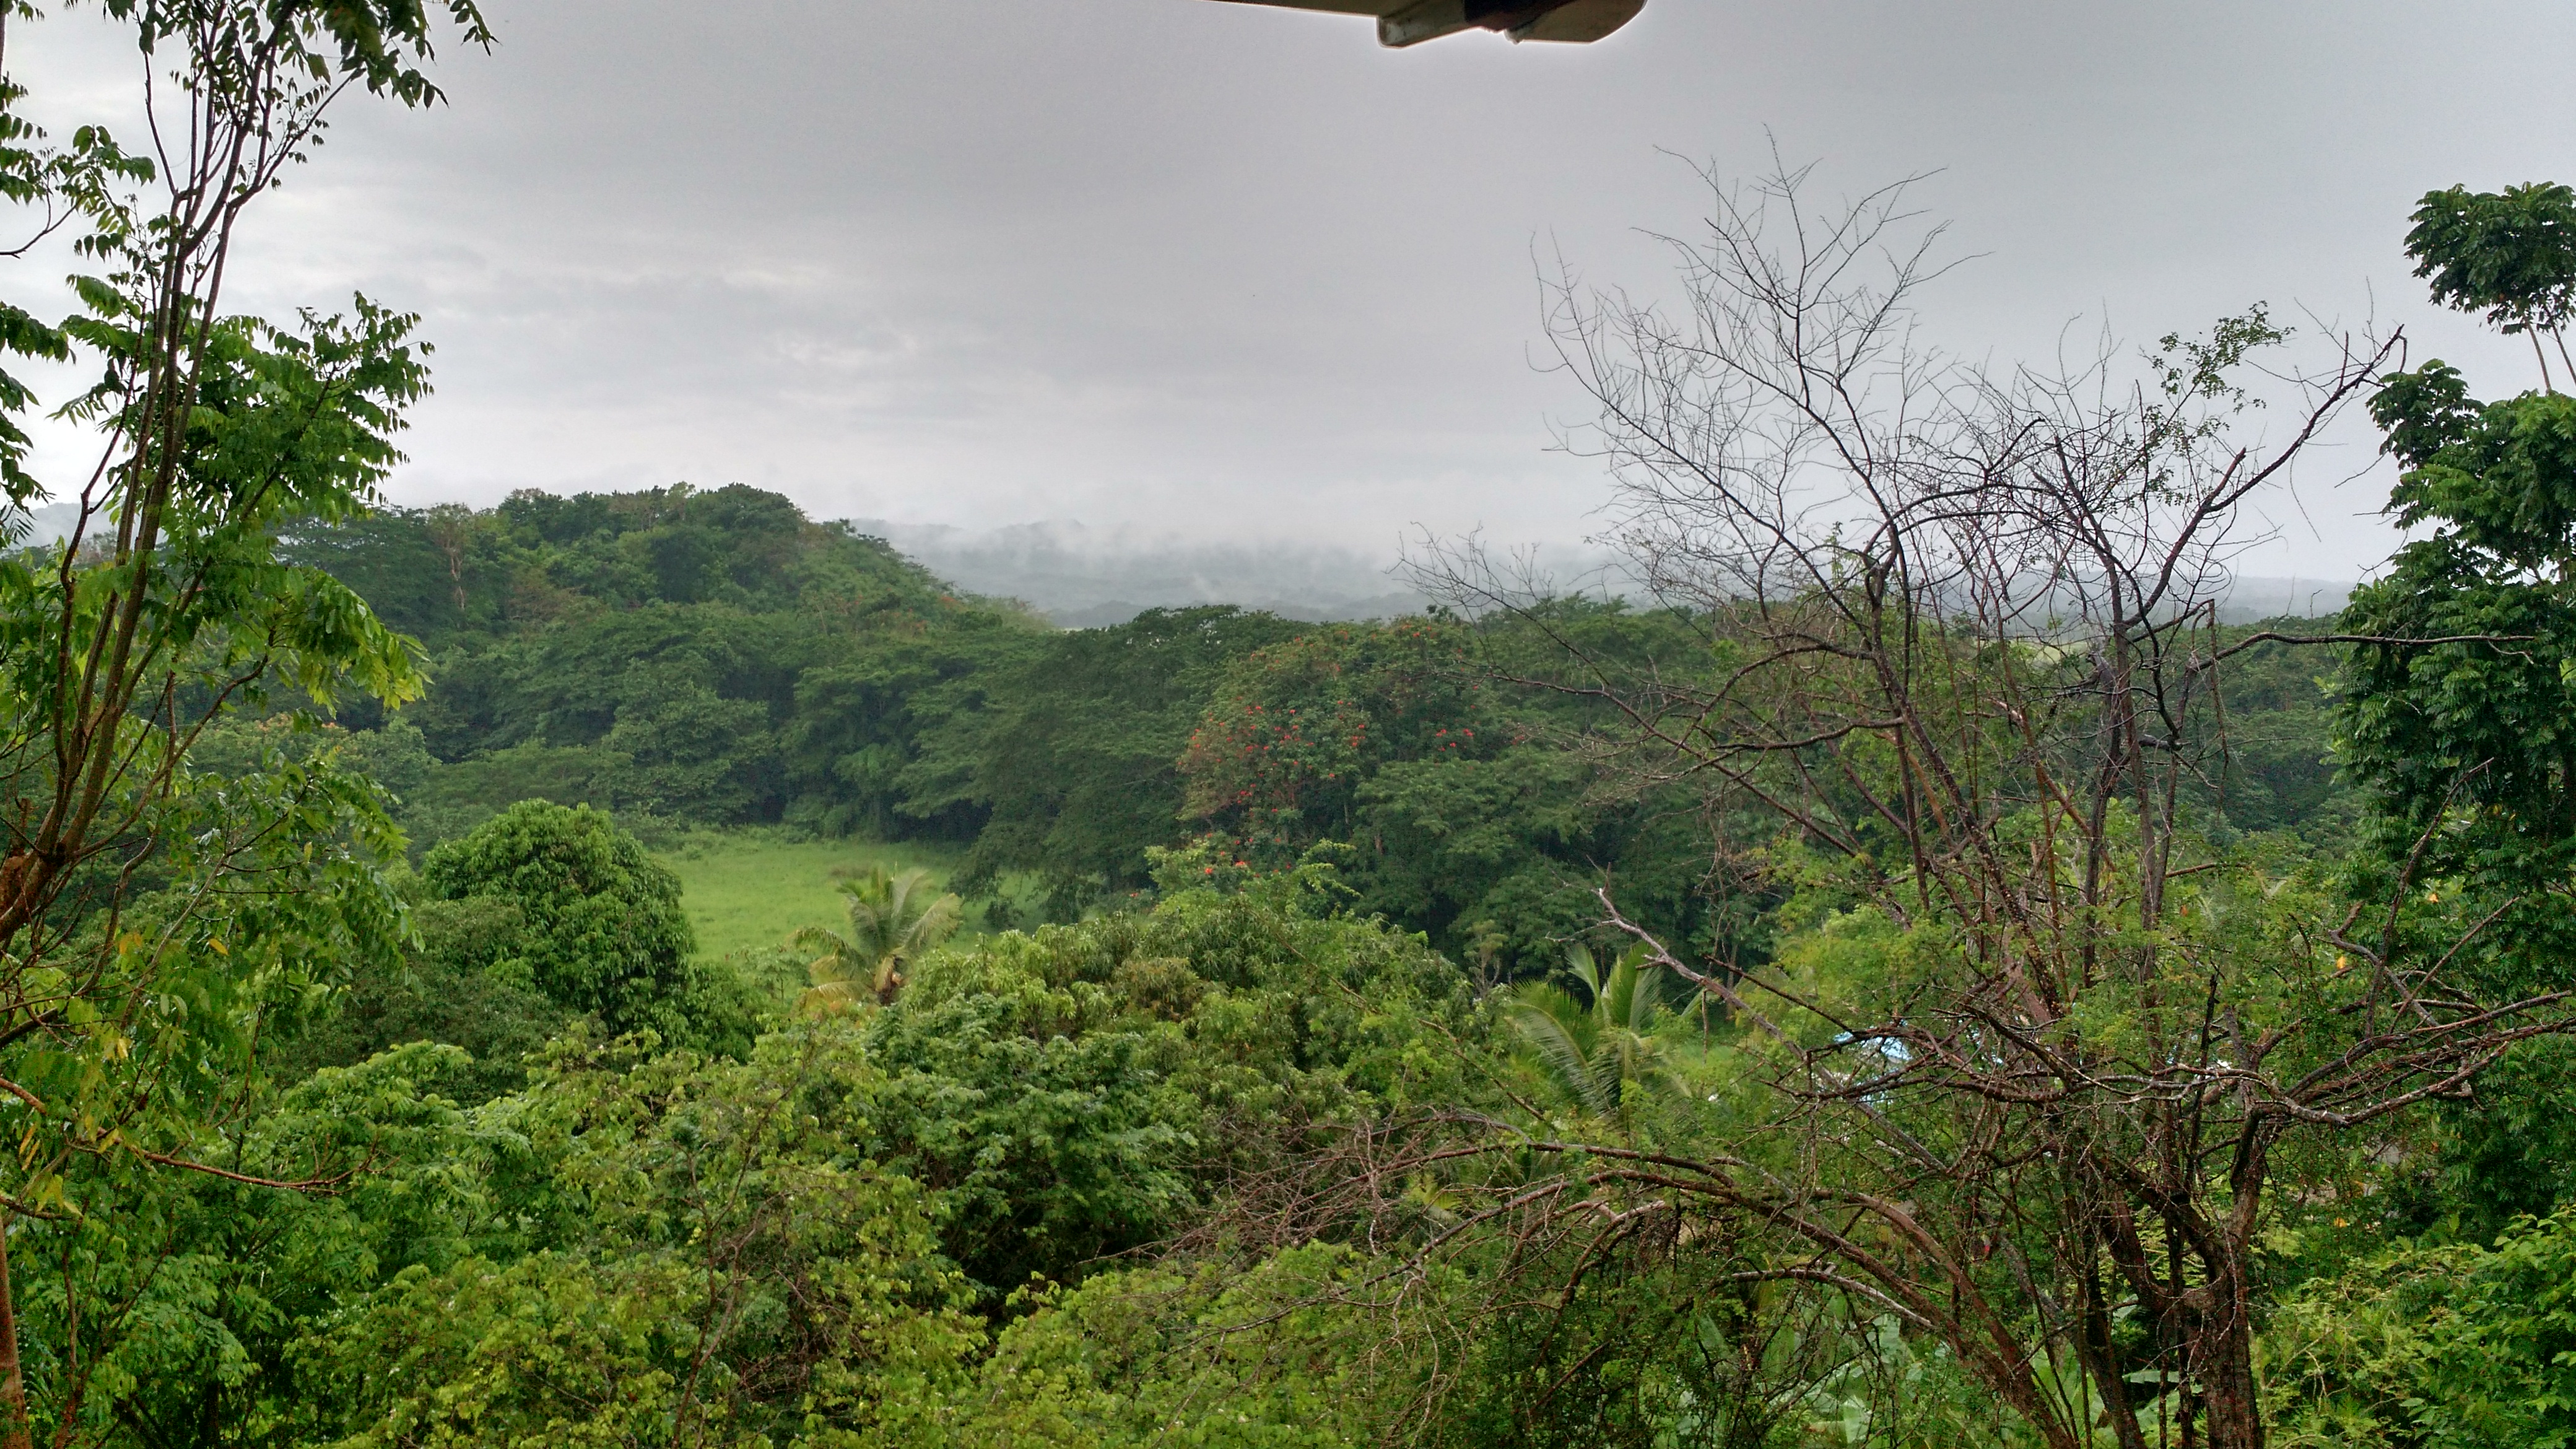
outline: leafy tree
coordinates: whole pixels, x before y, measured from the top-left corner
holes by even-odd
[[[2534,1043],[2491,1069],[2468,1098],[2443,1103],[2427,1129],[2393,1146],[2397,1163],[2379,1175],[2387,1206],[2376,1216],[2389,1231],[2490,1243],[2521,1217],[2547,1215],[2576,1201],[2576,1039],[2563,1036]]]
[[[1592,892],[1607,870],[1632,881],[1640,914],[1683,939],[1706,940],[1717,929],[1699,889],[1707,870],[1687,829],[1676,828],[1678,801],[1635,792],[1605,793],[1593,751],[1609,712],[1572,708],[1520,685],[1553,632],[1577,631],[1597,648],[1652,656],[1669,644],[1669,620],[1554,599],[1539,613],[1469,625],[1454,618],[1398,620],[1382,626],[1330,626],[1246,656],[1228,666],[1178,764],[1187,785],[1186,814],[1218,832],[1244,860],[1276,868],[1328,840],[1355,848],[1344,875],[1360,906],[1426,931],[1456,956],[1471,956],[1480,938],[1522,971],[1547,969],[1569,941],[1598,924]]]
[[[2471,403],[2459,373],[2438,362],[2386,379],[2373,408],[2405,470],[2391,500],[2401,523],[2430,531],[2400,549],[2386,577],[2356,592],[2346,623],[2356,632],[2389,640],[2357,646],[2346,676],[2344,722],[2346,765],[2381,807],[2389,824],[2383,851],[2402,860],[2423,840],[2425,874],[2487,878],[2509,894],[2538,889],[2564,874],[2576,827],[2576,739],[2569,722],[2570,688],[2561,667],[2576,639],[2566,566],[2576,558],[2576,398],[2533,393],[2485,406]]]
[[[421,870],[426,889],[445,902],[489,901],[506,904],[519,923],[484,969],[504,982],[520,983],[570,1011],[596,1014],[612,1033],[652,1028],[671,1041],[741,1045],[747,1040],[751,1012],[740,985],[691,962],[695,939],[680,903],[679,881],[606,816],[596,810],[524,800],[458,840],[432,851]]]
[[[1403,1393],[1385,1391],[1377,1323],[1344,1300],[1364,1289],[1369,1264],[1345,1250],[1319,1245],[1290,1249],[1239,1274],[1208,1263],[1102,1274],[1072,1289],[1049,1286],[1024,1299],[1028,1313],[1001,1331],[973,1389],[957,1396],[953,1434],[961,1449],[1032,1445],[1110,1449],[1184,1443],[1221,1449],[1352,1449],[1371,1442],[1396,1415]]]
[[[1646,895],[1665,865],[1652,847],[1690,847],[1637,829],[1636,813],[1624,803],[1591,797],[1592,772],[1580,754],[1560,741],[1524,736],[1489,754],[1445,749],[1423,758],[1390,760],[1368,772],[1355,794],[1357,858],[1349,875],[1367,907],[1426,930],[1451,950],[1467,955],[1469,937],[1480,929],[1490,933],[1496,950],[1523,972],[1543,968],[1567,942],[1593,929],[1599,910],[1590,893],[1605,869],[1637,866],[1639,895]],[[1658,923],[1677,924],[1668,897],[1655,901]]]
[[[414,900],[410,908],[415,937],[396,968],[363,972],[352,980],[328,1017],[307,1027],[280,1051],[279,1075],[290,1080],[322,1067],[354,1067],[406,1043],[433,1042],[460,1048],[471,1058],[450,1072],[441,1086],[453,1099],[475,1104],[523,1087],[526,1061],[579,1014],[538,991],[513,962],[525,946],[526,920],[514,900],[483,895],[459,900]]]
[[[987,887],[1004,870],[1025,870],[1039,875],[1052,916],[1068,920],[1099,899],[1150,884],[1149,850],[1179,843],[1186,787],[1177,763],[1221,674],[1231,662],[1302,632],[1304,625],[1227,607],[1146,611],[1122,626],[1060,633],[1036,656],[993,683],[984,711],[954,715],[930,750],[958,756],[958,790],[990,809],[961,878],[970,887]]]
[[[290,1354],[302,1387],[295,1440],[364,1446],[571,1445],[903,1442],[929,1422],[981,1333],[960,1311],[960,1280],[938,1256],[930,1201],[914,1183],[859,1156],[871,1073],[846,1026],[827,1022],[766,1039],[751,1061],[733,1063],[571,1039],[529,1092],[481,1109],[528,1144],[533,1160],[492,1184],[496,1205],[557,1203],[555,1232],[529,1250],[409,1264],[348,1311],[314,1323]]]
[[[2562,1212],[2545,1219],[2522,1218],[2491,1246],[2397,1244],[2353,1260],[2344,1271],[2301,1284],[2280,1306],[2267,1344],[2283,1389],[2275,1442],[2290,1445],[2400,1445],[2434,1449],[2479,1449],[2493,1445],[2565,1446],[2576,1442],[2576,1213]]]
[[[2497,989],[2563,989],[2576,933],[2567,884],[2576,859],[2576,467],[2576,400],[2549,388],[2544,356],[2544,389],[2481,403],[2462,374],[2437,359],[2383,378],[2371,408],[2402,471],[2389,506],[2417,536],[2399,550],[2385,576],[2355,593],[2345,626],[2362,637],[2345,668],[2340,716],[2343,764],[2378,812],[2371,874],[2421,882],[2425,932],[2458,958],[2460,971]],[[2439,300],[2485,314],[2505,331],[2558,334],[2576,291],[2576,193],[2538,184],[2480,196],[2458,188],[2426,196],[2407,244]],[[2490,1233],[2517,1213],[2550,1211],[2576,1193],[2576,1158],[2559,1127],[2570,1103],[2563,1042],[2501,1073],[2475,1100],[2445,1104],[2443,1183],[2416,1210],[2423,1221],[2454,1215]]]
[[[916,868],[891,875],[880,865],[859,880],[844,882],[839,888],[847,903],[849,933],[845,936],[817,926],[799,930],[791,940],[793,946],[824,951],[806,967],[811,987],[800,1000],[800,1010],[820,1014],[845,1011],[859,1002],[862,989],[881,1004],[891,1002],[906,982],[911,965],[956,932],[962,923],[961,904],[956,894],[934,894],[928,870]]]
[[[297,1373],[296,1341],[413,1265],[443,1267],[487,1237],[495,1225],[474,1181],[509,1148],[443,1096],[465,1065],[456,1049],[414,1045],[345,1069],[325,1069],[202,1135],[200,1158],[222,1164],[229,1175],[122,1169],[90,1188],[100,1211],[21,1221],[13,1249],[38,1270],[21,1282],[16,1306],[31,1329],[28,1371],[51,1442],[213,1448],[225,1444],[295,1442],[285,1426],[306,1422],[314,1386]],[[261,1180],[305,1180],[318,1164],[337,1164],[311,1191],[285,1192]]]
[[[2463,185],[2427,194],[2418,205],[2405,246],[2417,263],[2415,275],[2428,279],[2434,300],[2464,311],[2484,311],[2487,321],[2506,335],[2530,334],[2546,388],[2555,391],[2539,338],[2548,333],[2575,380],[2576,363],[2568,362],[2563,327],[2576,310],[2576,191],[2560,183],[2533,183],[2494,193],[2471,193]]]
[[[902,995],[866,1023],[867,1052],[884,1074],[872,1107],[870,1153],[938,1194],[948,1255],[997,1296],[1040,1276],[1064,1282],[1098,1262],[1163,1240],[1194,1220],[1232,1180],[1276,1174],[1284,1189],[1303,1175],[1300,1158],[1371,1114],[1460,1100],[1475,1058],[1449,1044],[1472,1035],[1471,1008],[1459,973],[1413,938],[1333,912],[1328,871],[1228,882],[1195,853],[1166,857],[1155,909],[961,943],[927,957]]]
[[[1382,628],[1333,625],[1254,653],[1228,668],[1181,758],[1188,813],[1227,832],[1264,861],[1291,861],[1320,840],[1351,840],[1357,824],[1356,792],[1382,762],[1443,757],[1487,758],[1504,743],[1463,628],[1426,620],[1400,620]]]
[[[303,160],[340,97],[371,93],[416,107],[438,98],[423,68],[438,33],[488,40],[472,0],[427,9],[408,0],[106,0],[100,8],[138,44],[138,64],[173,80],[141,94],[156,140],[150,155],[129,153],[99,124],[51,138],[26,118],[23,87],[0,79],[0,191],[25,229],[7,254],[28,263],[34,238],[57,234],[73,252],[72,312],[49,321],[32,295],[0,301],[0,353],[76,365],[93,383],[54,410],[96,445],[94,464],[51,486],[28,471],[31,388],[0,373],[0,531],[22,538],[24,511],[50,496],[75,515],[68,539],[0,566],[0,1060],[21,1145],[0,1188],[0,1444],[27,1444],[30,1421],[6,1253],[10,1217],[107,1209],[125,1165],[195,1167],[204,1122],[239,1100],[231,1082],[267,1025],[352,965],[385,960],[395,919],[371,865],[390,844],[374,791],[340,771],[281,761],[252,779],[212,780],[189,769],[188,752],[208,720],[277,684],[323,706],[352,693],[400,703],[422,687],[415,654],[342,583],[279,556],[277,533],[356,516],[399,456],[391,440],[428,384],[411,318],[358,299],[347,313],[281,325],[222,311],[249,210]],[[0,9],[0,28],[36,18],[31,5]]]

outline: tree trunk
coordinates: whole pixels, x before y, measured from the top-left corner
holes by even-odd
[[[2206,1442],[2210,1449],[2263,1449],[2265,1438],[2253,1361],[2253,1331],[2246,1283],[2239,1263],[2224,1279],[2208,1284],[2213,1301],[2208,1316],[2197,1327],[2190,1353],[2190,1370],[2206,1413]]]
[[[2119,1449],[2148,1449],[2111,1332],[2111,1320],[2103,1294],[2100,1275],[2089,1263],[2084,1272],[2082,1312],[2078,1339],[2079,1355],[2102,1400],[2102,1417],[2108,1421]],[[2080,1426],[2089,1437],[2094,1425]]]
[[[8,1213],[0,1210],[0,1449],[31,1449],[31,1437],[14,1302],[10,1278],[7,1237]]]

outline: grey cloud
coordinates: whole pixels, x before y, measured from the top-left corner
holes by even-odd
[[[2576,11],[2536,2],[2431,11],[2394,1],[2081,5],[2025,0],[1805,4],[1664,0],[1601,46],[1520,49],[1484,35],[1382,53],[1359,22],[1185,0],[551,0],[491,4],[502,47],[445,59],[451,107],[422,116],[354,108],[263,227],[242,297],[273,307],[358,288],[425,313],[441,384],[411,437],[402,497],[489,499],[508,489],[741,480],[786,491],[816,511],[975,528],[1053,518],[1238,545],[1286,540],[1379,553],[1410,524],[1564,542],[1584,535],[1602,490],[1593,465],[1547,451],[1550,419],[1580,419],[1581,398],[1543,370],[1535,255],[1562,250],[1591,281],[1663,292],[1669,268],[1642,228],[1684,231],[1702,208],[1685,156],[1744,173],[1768,164],[1767,127],[1791,158],[1821,157],[1829,190],[1935,170],[1921,194],[1976,260],[1941,286],[1930,322],[1949,343],[2002,361],[2054,349],[2070,318],[2102,315],[2139,337],[2193,327],[2259,298],[2410,324],[2427,350],[2522,381],[2512,352],[2420,307],[2395,248],[2408,198],[2454,179],[2488,186],[2563,170]],[[2386,546],[2373,489],[2316,475],[2264,569],[2346,575]],[[94,22],[78,12],[18,47],[30,78],[101,74]]]

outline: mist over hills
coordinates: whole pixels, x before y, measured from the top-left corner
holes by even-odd
[[[881,538],[967,593],[1020,600],[1063,628],[1120,625],[1148,608],[1230,604],[1309,622],[1377,620],[1420,612],[1432,602],[1402,570],[1399,550],[1303,543],[1201,543],[1093,529],[1073,520],[1052,520],[980,530],[864,519],[851,522],[856,531]],[[2292,576],[2244,575],[2235,580],[2221,614],[2232,622],[2287,616],[2316,617],[2340,611],[2350,596],[2350,581]],[[1538,561],[1559,588],[1633,593],[1615,554],[1589,544],[1547,548]],[[27,542],[51,542],[66,533],[75,516],[72,504],[53,502],[28,511]]]
[[[2230,623],[2280,617],[2320,617],[2340,612],[2349,600],[2354,583],[2310,578],[2248,575],[2236,577],[2220,613]]]
[[[1121,624],[1147,608],[1227,603],[1313,622],[1384,618],[1419,612],[1431,602],[1401,574],[1393,547],[1378,555],[1355,548],[1308,544],[1213,544],[1147,539],[1090,529],[1075,521],[1050,521],[978,530],[862,519],[852,523],[859,532],[880,537],[943,578],[972,593],[1021,600],[1065,628]]]
[[[851,525],[860,532],[881,537],[943,578],[972,593],[1021,600],[1064,628],[1100,627],[1122,623],[1148,608],[1227,603],[1306,621],[1366,620],[1419,612],[1432,602],[1402,569],[1399,551],[1304,543],[1197,543],[1092,529],[1076,521],[1056,520],[979,530],[861,518]],[[2348,600],[2351,582],[2289,576],[2241,576],[2221,613],[2231,620],[2333,614]],[[1538,561],[1559,587],[1630,592],[1616,555],[1595,545],[1545,548]]]

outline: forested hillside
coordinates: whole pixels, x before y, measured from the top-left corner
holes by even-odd
[[[737,485],[703,492],[684,485],[635,495],[517,496],[492,509],[393,509],[289,539],[289,555],[331,572],[424,647],[427,697],[391,716],[363,706],[342,716],[374,774],[395,790],[418,852],[525,798],[595,806],[648,835],[674,827],[779,824],[824,838],[939,840],[967,848],[955,885],[969,897],[992,894],[1006,871],[1031,878],[1028,906],[1056,921],[1151,891],[1150,851],[1207,836],[1247,863],[1275,869],[1328,847],[1358,908],[1429,936],[1455,959],[1543,975],[1599,913],[1591,891],[1611,877],[1644,920],[1703,951],[1759,950],[1758,906],[1716,889],[1688,790],[1640,789],[1602,753],[1616,716],[1611,701],[1560,678],[1570,657],[1613,662],[1625,673],[1690,677],[1705,670],[1706,630],[1683,614],[1575,598],[1471,622],[1456,615],[1319,626],[1221,607],[1149,612],[1113,628],[1056,631],[1006,601],[958,595],[877,540],[806,519],[788,500]],[[2329,840],[2350,829],[2352,802],[2333,785],[2319,656],[2289,645],[2257,644],[2225,676],[2232,756],[2204,788],[2211,820]]]

